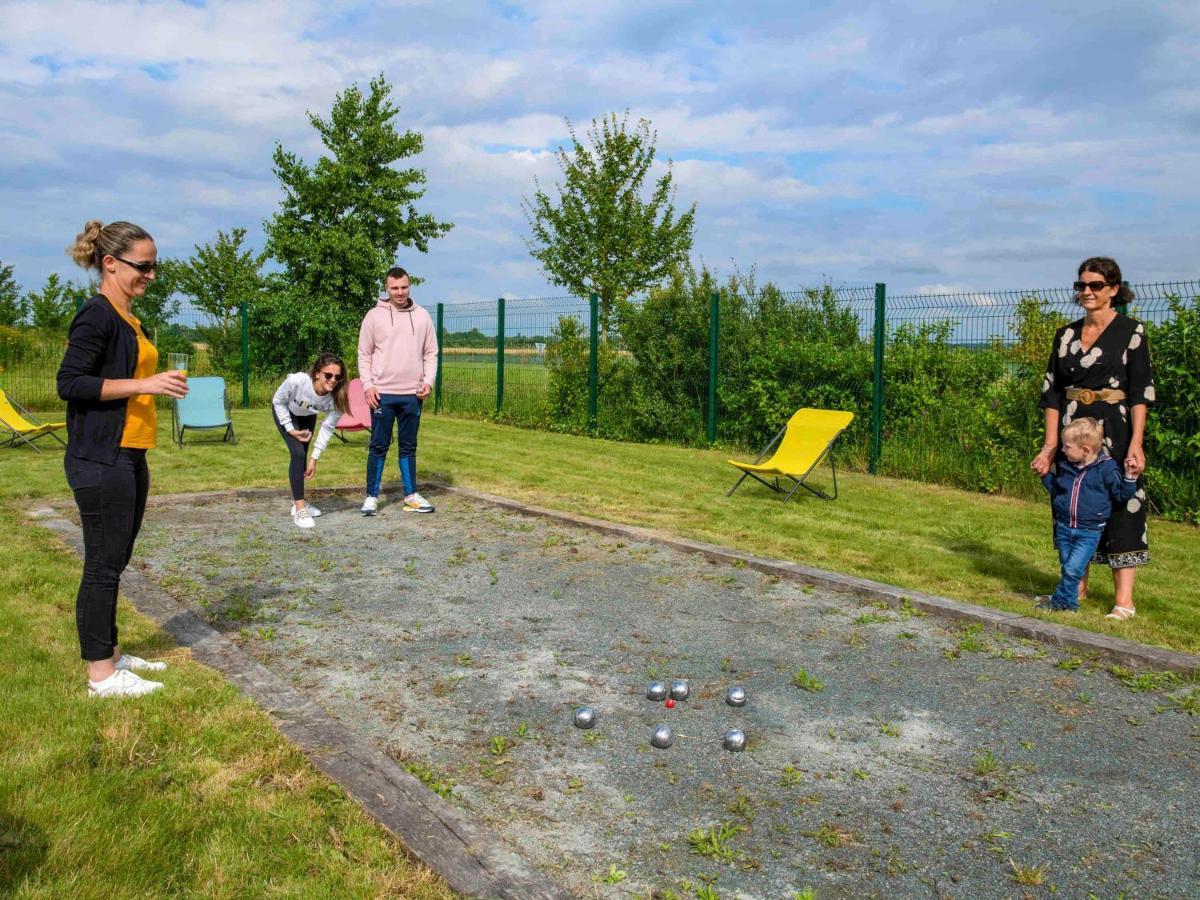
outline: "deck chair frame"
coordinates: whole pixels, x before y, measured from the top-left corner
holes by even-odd
[[[786,493],[785,502],[791,499],[799,489],[803,488],[822,500],[832,501],[838,497],[838,489],[835,460],[833,454],[833,447],[844,428],[834,435],[813,462],[799,477],[786,473],[775,476],[769,481],[755,473],[743,470],[742,474],[726,494],[730,496],[739,488],[746,477],[750,477],[777,493]],[[806,479],[828,457],[832,475],[832,495],[807,483]],[[772,453],[779,444],[787,431],[788,423],[785,424],[754,461],[752,465],[758,465]],[[780,483],[781,476],[794,483],[788,491],[785,485]]]
[[[183,441],[185,430],[203,431],[224,429],[225,433],[222,437],[222,442],[228,442],[236,446],[237,441],[230,413],[231,409],[228,393],[228,388],[222,379],[223,408],[226,419],[224,423],[200,426],[194,425],[183,425],[178,410],[178,400],[174,400],[171,404],[172,420],[172,440],[181,450],[183,447]]]
[[[44,451],[33,442],[49,435],[65,448],[67,443],[56,433],[66,425],[63,423],[45,423],[41,422],[7,393],[0,390],[2,396],[21,417],[35,427],[25,431],[19,430],[6,421],[0,420],[0,424],[8,433],[7,439],[0,443],[0,448],[4,448],[27,445],[40,454]]]

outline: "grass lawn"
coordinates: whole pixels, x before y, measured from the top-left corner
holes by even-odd
[[[0,450],[0,515],[6,530],[6,565],[0,568],[0,631],[8,648],[9,679],[0,734],[0,887],[17,885],[17,895],[72,895],[91,889],[240,896],[271,894],[449,896],[443,883],[405,859],[396,844],[274,731],[266,717],[211,671],[193,662],[147,619],[122,606],[123,643],[132,653],[173,658],[166,692],[138,703],[87,702],[72,619],[80,561],[24,516],[40,499],[68,497],[59,449],[42,456],[25,449]],[[1051,591],[1057,570],[1046,504],[966,493],[948,488],[850,473],[840,475],[841,496],[831,504],[806,496],[786,504],[757,485],[744,485],[731,499],[723,496],[735,477],[722,452],[609,442],[429,415],[421,431],[420,472],[427,476],[541,505],[654,528],[731,547],[1000,608],[1030,612],[1030,595]],[[1138,576],[1138,618],[1121,626],[1101,619],[1111,603],[1112,579],[1099,570],[1083,612],[1066,620],[1079,627],[1194,652],[1200,651],[1195,585],[1200,581],[1196,528],[1154,520],[1150,527],[1155,562]],[[170,445],[162,416],[161,449],[152,453],[153,493],[286,485],[286,454],[265,409],[235,411],[239,445],[190,443],[182,452]],[[364,474],[366,435],[358,434],[347,447],[334,441],[319,465],[314,487],[360,484]]]

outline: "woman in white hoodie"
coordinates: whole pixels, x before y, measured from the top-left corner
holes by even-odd
[[[313,528],[313,517],[321,515],[319,510],[306,504],[304,497],[304,481],[315,473],[317,461],[333,434],[338,420],[349,408],[346,366],[341,358],[330,352],[319,356],[309,372],[297,372],[288,376],[276,391],[273,400],[273,419],[290,453],[289,478],[293,498],[292,515],[294,523],[300,528]],[[315,442],[312,438],[318,412],[326,414]],[[310,445],[313,451],[311,460],[307,459]]]

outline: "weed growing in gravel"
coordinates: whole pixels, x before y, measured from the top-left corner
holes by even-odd
[[[925,611],[921,610],[914,605],[909,597],[905,597],[901,599],[900,609],[901,617],[906,620],[911,617],[922,618],[928,615]]]
[[[779,784],[784,787],[790,787],[798,784],[803,781],[803,775],[800,771],[790,764],[783,767],[780,777]]]
[[[503,735],[496,735],[491,738],[489,745],[489,751],[495,756],[502,756],[508,748],[508,741]]]
[[[1019,866],[1010,856],[1009,863],[1013,871],[1013,879],[1016,883],[1027,886],[1041,886],[1044,882],[1048,864],[1043,864],[1039,866]]]
[[[980,623],[974,623],[966,626],[963,634],[958,641],[957,648],[962,652],[984,652],[988,649],[988,645],[980,636],[983,630],[983,625]]]
[[[858,625],[868,625],[884,623],[891,621],[891,617],[885,614],[879,613],[865,613],[860,615],[853,620],[853,624]]]
[[[824,682],[818,678],[809,674],[804,668],[800,668],[793,674],[793,682],[796,686],[805,690],[811,693],[818,693],[824,690],[825,686]]]
[[[811,887],[807,887],[797,892],[793,892],[792,896],[792,900],[815,900],[816,895]]]
[[[901,736],[901,727],[895,724],[886,722],[879,722],[879,730],[881,734],[892,737],[897,738]]]
[[[706,857],[730,861],[734,860],[734,851],[729,845],[730,840],[746,830],[745,826],[728,822],[719,824],[710,829],[696,829],[689,833],[688,840],[692,852]]]
[[[999,763],[992,750],[986,748],[978,750],[974,758],[974,770],[975,774],[981,777],[985,777],[996,772],[999,767]]]
[[[628,876],[627,871],[620,869],[615,863],[610,865],[607,873],[601,879],[603,883],[613,885],[625,880]]]
[[[1181,679],[1177,672],[1150,672],[1138,673],[1131,669],[1118,665],[1113,665],[1107,670],[1132,692],[1136,693],[1162,690],[1179,685]]]
[[[755,817],[756,813],[751,802],[743,795],[739,795],[726,806],[730,813],[742,819],[748,823],[752,823]]]
[[[1056,663],[1055,667],[1065,671],[1073,671],[1079,669],[1083,664],[1082,658],[1075,656],[1070,656]]]
[[[487,568],[490,584],[494,586],[498,583],[499,579],[498,573],[494,566],[488,564]]]
[[[907,640],[916,640],[917,634],[913,632],[904,631],[897,634],[898,639]]]
[[[1200,714],[1200,690],[1193,690],[1178,696],[1169,695],[1165,697],[1166,703],[1155,707],[1155,712],[1160,713],[1168,711],[1174,711],[1194,716]]]
[[[416,563],[415,559],[409,559],[404,566],[404,573],[410,577],[415,576],[416,572]]]
[[[456,664],[462,667],[468,667],[472,665],[472,656],[468,653],[462,652],[456,655],[455,660]]]
[[[801,832],[803,836],[809,837],[826,846],[832,848],[860,845],[860,837],[857,832],[851,831],[829,823],[823,823],[817,830]]]

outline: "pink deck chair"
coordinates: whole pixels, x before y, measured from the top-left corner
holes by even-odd
[[[338,422],[336,434],[345,443],[345,438],[343,432],[369,431],[371,427],[371,411],[366,401],[361,379],[353,378],[348,385],[349,412],[341,417]]]

